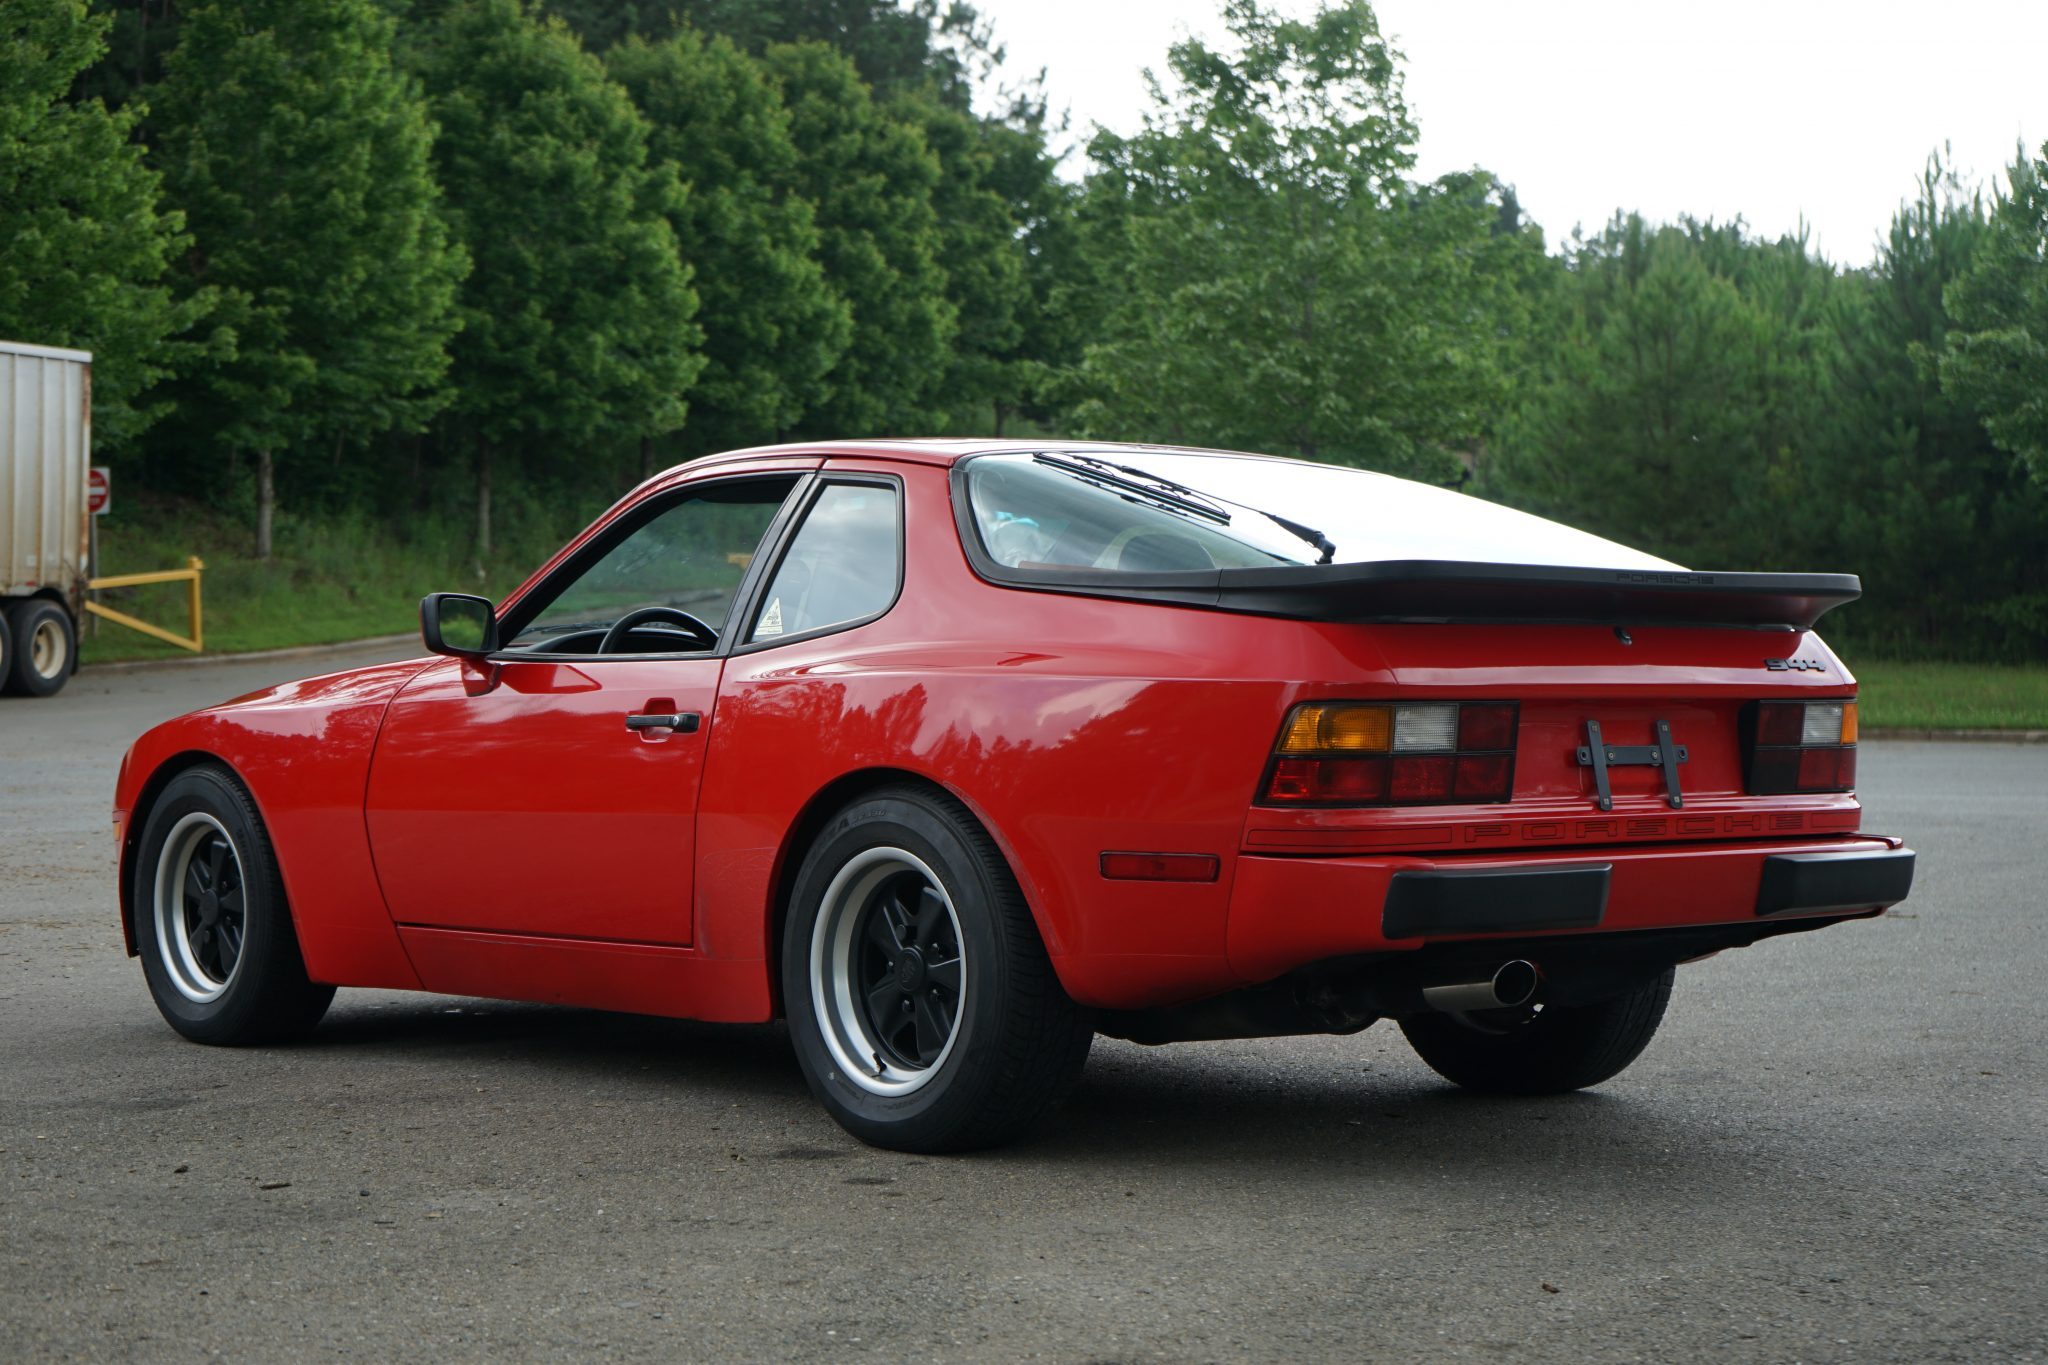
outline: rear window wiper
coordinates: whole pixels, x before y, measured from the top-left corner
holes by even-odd
[[[1113,463],[1078,455],[1074,461],[1110,469],[1189,499],[1202,499],[1206,501],[1225,501],[1267,519],[1322,552],[1318,564],[1332,563],[1337,547],[1322,532],[1299,522],[1247,504],[1205,493],[1171,479],[1134,466]]]
[[[1096,485],[1133,501],[1140,500],[1157,507],[1221,525],[1230,525],[1231,514],[1209,502],[1206,497],[1169,479],[1161,479],[1144,471],[1087,458],[1038,454],[1033,456],[1034,461]]]
[[[1268,519],[1286,531],[1321,551],[1318,564],[1327,565],[1333,562],[1337,547],[1325,534],[1316,529],[1270,512],[1248,507],[1246,508]]]

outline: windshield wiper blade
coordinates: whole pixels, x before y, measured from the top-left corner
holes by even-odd
[[[1188,496],[1205,497],[1170,480],[1160,480],[1142,471],[1130,471],[1143,477],[1134,479],[1122,471],[1125,467],[1087,458],[1038,454],[1033,456],[1034,461],[1126,496],[1133,495],[1161,508],[1222,525],[1230,525],[1231,517],[1227,511]]]

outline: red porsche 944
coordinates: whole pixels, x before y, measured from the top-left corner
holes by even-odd
[[[1303,461],[1151,446],[905,440],[757,449],[690,462],[635,489],[502,603],[438,593],[420,607],[427,658],[319,677],[243,697],[153,728],[126,755],[115,800],[124,931],[161,1013],[187,1038],[225,1045],[280,1039],[313,1028],[339,986],[398,988],[747,1023],[785,1016],[803,1074],[832,1116],[866,1142],[928,1152],[994,1144],[1041,1118],[1076,1079],[1095,1033],[1145,1042],[1349,1032],[1395,1020],[1426,1063],[1461,1086],[1526,1095],[1593,1086],[1629,1065],[1660,1024],[1677,963],[1878,912],[1908,895],[1915,854],[1859,827],[1856,683],[1812,626],[1859,591],[1850,575],[1694,572],[1585,533],[1439,488]]]

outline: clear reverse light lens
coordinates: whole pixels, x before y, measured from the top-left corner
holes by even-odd
[[[1395,709],[1392,749],[1396,752],[1439,752],[1455,750],[1459,710],[1455,704],[1434,705],[1402,705]]]
[[[1839,703],[1807,703],[1805,710],[1801,740],[1802,745],[1835,745],[1841,743],[1843,727],[1843,705]]]

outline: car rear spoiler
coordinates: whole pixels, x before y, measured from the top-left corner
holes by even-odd
[[[1135,573],[1044,567],[998,569],[988,576],[1012,585],[1324,622],[1540,623],[1636,626],[1664,624],[1804,631],[1824,614],[1861,596],[1856,575],[1704,572],[1560,567],[1429,560],[1404,560],[1316,566]]]

